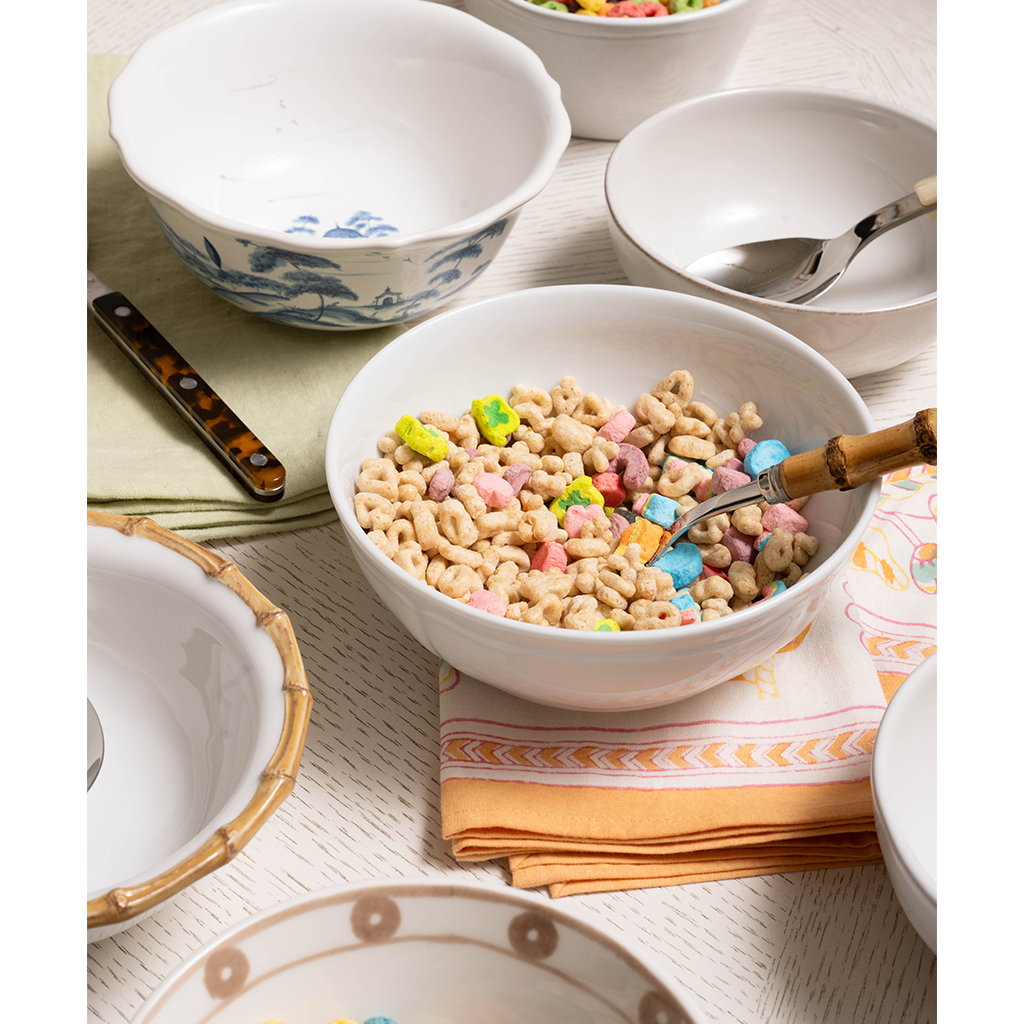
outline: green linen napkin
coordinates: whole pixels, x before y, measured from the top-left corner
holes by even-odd
[[[400,325],[355,332],[322,332],[276,324],[236,308],[215,295],[186,269],[164,238],[142,189],[129,178],[109,137],[106,99],[109,86],[128,59],[120,55],[88,56],[88,266],[110,289],[123,292],[283,463],[286,470],[285,497],[269,505],[250,498],[221,463],[85,311],[87,319],[88,433],[88,508],[125,515],[143,514],[193,540],[248,536],[318,525],[337,518],[327,488],[324,460],[326,433],[336,404],[357,371],[373,355],[406,329]]]

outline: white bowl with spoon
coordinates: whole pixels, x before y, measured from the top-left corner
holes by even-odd
[[[815,88],[763,87],[712,93],[666,108],[631,131],[611,153],[604,180],[612,242],[630,283],[696,295],[751,313],[803,340],[850,379],[905,363],[935,341],[937,300],[937,221],[921,216],[873,241],[826,294],[800,305],[747,294],[708,281],[686,269],[710,253],[762,239],[797,237],[828,239],[839,235],[937,171],[937,127],[925,118],[883,102],[855,94]],[[684,172],[679,188],[639,188],[637,182],[673,182]]]

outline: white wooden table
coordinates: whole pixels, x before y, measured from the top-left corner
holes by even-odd
[[[185,957],[236,921],[298,893],[361,878],[437,874],[507,881],[504,863],[458,866],[440,832],[436,658],[407,636],[364,581],[336,524],[242,542],[210,543],[291,616],[315,698],[301,775],[293,795],[238,857],[133,928],[88,948],[88,1020],[108,1024],[129,1020],[153,988]],[[818,871],[570,898],[609,919],[617,929],[666,954],[711,1021],[775,1024],[936,1024],[936,961],[901,912],[883,866]],[[728,86],[800,84],[858,91],[936,119],[936,0],[771,0]],[[529,205],[492,268],[455,300],[460,304],[515,289],[562,283],[627,283],[612,249],[602,188],[604,167],[614,144],[573,139],[546,191]],[[213,4],[213,0],[88,0],[88,48],[91,53],[129,54],[151,34]],[[854,381],[880,427],[907,418],[920,408],[937,405],[935,346],[903,366]],[[388,736],[389,757],[381,758],[380,735]]]

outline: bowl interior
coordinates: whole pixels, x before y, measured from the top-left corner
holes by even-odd
[[[533,898],[474,884],[448,885],[409,881],[343,889],[301,898],[266,912],[206,948],[144,1006],[137,1024],[249,1024],[275,1018],[287,1024],[318,1024],[343,1017],[359,1021],[385,1015],[403,1024],[479,1024],[520,1024],[524,1022],[598,1024],[663,1020],[687,1024],[699,1020],[668,991],[650,969],[598,927]]]
[[[896,851],[907,868],[926,892],[935,895],[937,874],[937,659],[933,654],[903,682],[885,712],[876,739],[872,781],[877,803]]]
[[[354,484],[362,460],[377,456],[376,443],[403,414],[432,409],[463,415],[473,399],[496,393],[506,397],[517,383],[550,390],[565,375],[577,377],[580,388],[628,408],[673,370],[688,368],[695,378],[695,396],[725,415],[751,399],[765,422],[757,438],[778,437],[794,452],[816,447],[838,433],[861,433],[872,429],[871,417],[851,386],[821,357],[784,332],[752,316],[703,299],[654,289],[584,285],[524,290],[463,307],[431,319],[403,335],[365,365],[344,394],[334,414],[327,441],[327,474],[334,501],[348,536],[403,590],[415,584],[425,601],[450,605],[453,616],[477,614],[416,582],[382,555],[366,538],[354,515]],[[815,495],[802,510],[822,543],[813,565],[826,560],[853,531],[864,512],[867,488]],[[529,629],[545,644],[553,632],[570,645],[605,640],[604,635],[545,629],[481,615],[484,631]],[[657,644],[657,632],[616,634],[616,642]],[[760,606],[743,614],[751,617],[762,613]]]
[[[458,222],[492,207],[520,186],[537,164],[551,137],[551,98],[537,84],[543,69],[524,46],[465,14],[442,5],[405,0],[367,4],[351,0],[298,0],[275,3],[230,3],[209,9],[144,43],[111,90],[111,132],[129,168],[142,183],[235,224],[305,237],[378,237],[419,232]]]
[[[88,890],[90,899],[112,888],[147,880],[179,862],[190,848],[238,815],[255,794],[262,769],[269,762],[279,739],[283,720],[282,663],[272,640],[257,624],[251,610],[223,584],[211,579],[188,559],[153,541],[126,536],[108,527],[88,527],[88,694],[101,721],[105,743],[104,762],[88,796]]]
[[[907,113],[856,96],[817,90],[751,89],[720,93],[678,105],[646,121],[622,142],[609,163],[607,181],[609,203],[623,230],[654,256],[680,270],[693,260],[722,248],[765,239],[793,237],[829,238],[841,235],[869,213],[911,192],[915,183],[936,171],[936,129]],[[904,304],[936,292],[937,271],[936,220],[920,217],[877,238],[858,255],[842,279],[826,294],[806,305],[838,310],[872,309]],[[637,188],[637,181],[677,181],[677,187],[666,189]]]

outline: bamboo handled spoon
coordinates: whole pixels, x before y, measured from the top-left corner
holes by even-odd
[[[916,183],[913,192],[869,214],[844,234],[832,239],[794,238],[775,239],[734,246],[704,256],[685,267],[685,272],[717,285],[760,298],[795,304],[805,303],[821,295],[838,281],[854,258],[872,241],[884,233],[923,214],[933,214],[937,208],[937,176],[933,175]]]
[[[850,490],[892,471],[912,465],[937,463],[937,409],[931,408],[919,412],[911,419],[901,424],[863,435],[838,435],[819,448],[789,457],[763,470],[749,483],[712,497],[692,509],[672,524],[648,564],[653,566],[676,541],[694,526],[719,514],[731,512],[743,506],[763,501],[775,504],[829,490]]]

